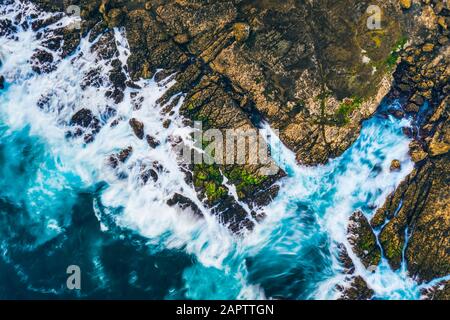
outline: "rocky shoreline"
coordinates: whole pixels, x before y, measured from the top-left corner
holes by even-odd
[[[82,27],[80,31],[67,28],[46,45],[51,49],[61,48],[61,57],[69,56],[78,45],[81,37],[89,32],[92,39],[100,36],[101,53],[111,58],[116,55],[111,27],[125,27],[131,53],[124,67],[117,58],[109,78],[114,85],[108,95],[117,103],[122,102],[124,88],[137,86],[135,82],[141,78],[163,81],[170,77],[177,82],[159,102],[164,106],[162,118],[173,110],[175,94],[184,93],[184,99],[180,111],[189,122],[202,121],[205,129],[258,129],[263,119],[280,131],[280,138],[296,154],[298,162],[307,165],[322,164],[344,152],[358,137],[362,121],[370,117],[382,101],[400,100],[402,108],[387,110],[386,115],[414,118],[416,129],[404,132],[414,139],[410,147],[415,169],[387,200],[370,222],[360,213],[354,213],[349,226],[349,241],[354,251],[366,267],[376,265],[383,253],[394,270],[400,267],[405,241],[407,267],[412,277],[421,283],[450,274],[450,240],[449,178],[448,174],[450,141],[448,128],[449,78],[449,9],[443,1],[383,1],[379,3],[383,13],[383,31],[366,29],[368,1],[317,1],[303,4],[293,1],[220,1],[172,0],[138,1],[104,0],[86,1],[71,1],[81,8]],[[237,188],[238,199],[249,207],[256,221],[265,215],[258,209],[268,204],[278,193],[277,181],[285,175],[281,170],[275,176],[264,176],[259,173],[262,166],[214,165],[195,165],[186,168],[186,178],[196,189],[200,198],[236,233],[243,228],[251,229],[254,223],[240,203],[230,196],[223,185],[224,177]],[[350,299],[370,299],[372,294],[362,278],[350,276],[354,284],[343,290],[342,298]],[[91,142],[98,130],[98,120],[86,110],[72,118],[74,125],[91,128],[84,138],[87,143]],[[37,72],[51,72],[52,58],[42,50],[33,56]],[[425,298],[450,299],[449,282],[423,293]],[[150,148],[157,142],[145,134],[145,129],[138,118],[129,123],[138,139],[147,139]],[[34,0],[45,9],[64,12],[68,5],[67,1]],[[196,205],[177,195],[169,204],[183,207]],[[112,164],[124,161],[132,150],[125,150],[117,155],[112,155]],[[37,31],[50,21],[43,21],[30,27]],[[372,229],[379,230],[380,249]],[[348,256],[343,252],[343,265],[348,261]],[[95,82],[94,74],[86,82]]]

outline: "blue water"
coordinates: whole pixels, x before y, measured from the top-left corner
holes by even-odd
[[[171,135],[187,136],[189,132],[182,127],[182,120],[175,113],[172,129],[163,129],[157,100],[166,90],[152,81],[141,81],[142,90],[135,92],[144,102],[145,108],[132,111],[130,98],[116,106],[117,112],[125,121],[114,127],[110,126],[112,119],[102,117],[111,103],[103,94],[110,88],[106,77],[102,86],[82,90],[80,84],[85,74],[101,65],[100,74],[107,74],[109,61],[98,62],[92,43],[84,39],[77,51],[70,58],[56,60],[56,70],[50,74],[35,74],[27,61],[41,42],[32,31],[18,27],[17,40],[0,36],[1,74],[5,75],[7,85],[0,95],[0,298],[95,298],[196,299],[333,299],[339,296],[336,285],[345,285],[349,281],[338,260],[338,244],[345,244],[355,265],[355,274],[363,277],[379,299],[420,299],[420,288],[407,274],[405,266],[394,273],[384,259],[374,273],[367,271],[352,253],[346,237],[348,219],[355,210],[360,210],[370,218],[385,199],[414,167],[408,156],[409,139],[402,134],[402,127],[411,125],[408,121],[377,115],[362,124],[361,136],[343,155],[324,166],[309,168],[297,165],[293,154],[275,138],[270,143],[275,160],[289,175],[280,182],[280,194],[264,211],[268,217],[242,238],[234,236],[202,206],[191,187],[185,183],[168,141]],[[86,146],[81,139],[67,139],[68,121],[80,105],[91,109],[103,122],[95,141]],[[164,144],[155,151],[149,151],[145,141],[136,140],[126,120],[136,116]],[[174,192],[184,193],[199,205],[206,218],[198,220],[188,212],[179,212],[165,204]],[[156,161],[165,164],[157,182],[143,185],[139,182],[140,169]],[[80,266],[82,273],[82,290],[73,292],[66,288],[66,267],[74,264]],[[131,145],[134,153],[127,163],[114,170],[105,164],[110,155]],[[16,5],[0,6],[0,13],[7,18],[20,11],[29,22],[35,8]],[[125,62],[128,48],[121,29],[114,32],[121,60]],[[389,167],[393,159],[402,161],[401,172],[390,172]],[[47,108],[39,109],[37,104],[42,95],[48,97]],[[51,26],[42,31],[51,38]],[[125,96],[129,96],[132,89],[126,89]]]

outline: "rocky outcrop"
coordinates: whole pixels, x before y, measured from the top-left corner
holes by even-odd
[[[116,25],[125,27],[131,51],[126,68],[133,82],[142,78],[171,79],[176,83],[159,102],[171,111],[170,98],[181,92],[186,96],[180,111],[189,121],[202,121],[204,128],[256,129],[263,119],[280,131],[281,140],[296,153],[299,162],[311,165],[322,163],[343,153],[358,135],[361,121],[371,116],[383,98],[400,100],[403,109],[388,111],[396,117],[411,116],[416,120],[418,130],[407,133],[415,139],[411,145],[411,156],[417,167],[390,197],[370,222],[374,228],[382,228],[379,239],[385,255],[394,269],[399,268],[404,257],[410,274],[424,281],[449,273],[448,164],[448,126],[449,58],[449,11],[442,0],[407,1],[389,0],[378,3],[382,11],[382,30],[367,29],[368,7],[373,2],[348,0],[339,1],[323,0],[302,2],[246,0],[238,1],[159,0],[153,1],[97,0],[93,1],[79,0],[83,21],[81,33],[94,38]],[[267,204],[278,191],[274,184],[284,173],[267,176],[260,173],[264,166],[234,165],[197,165],[188,168],[187,180],[194,186],[202,200],[217,212],[223,221],[237,231],[242,224],[251,229],[252,223],[243,207],[237,203],[224,183],[224,176],[235,186],[239,199],[249,204],[252,216],[259,217],[258,206]],[[349,230],[354,251],[367,264],[378,261],[379,255],[366,221],[357,213]],[[122,101],[121,92],[125,86],[136,86],[125,79],[120,68],[114,69],[109,80],[116,84],[110,95],[116,103]],[[62,32],[65,55],[73,49],[79,40],[79,32]],[[64,2],[36,0],[48,9],[64,11]],[[348,297],[368,297],[369,293],[355,278],[356,293],[348,293]],[[44,62],[51,68],[50,57],[42,52],[35,56],[35,60]],[[143,139],[145,134],[136,121],[132,126],[138,138]],[[394,71],[392,87],[390,75]],[[107,39],[108,30],[102,36]]]
[[[189,92],[205,77],[209,79],[216,77],[220,81],[219,85],[226,95],[238,96],[238,106],[247,116],[257,111],[275,128],[280,129],[282,140],[297,153],[298,161],[307,164],[325,163],[330,157],[339,156],[358,136],[361,121],[371,115],[389,89],[389,66],[385,62],[402,37],[406,22],[397,1],[386,1],[380,4],[383,18],[383,32],[367,29],[369,15],[366,10],[372,2],[346,0],[337,2],[326,0],[302,3],[291,1],[280,3],[269,1],[212,1],[208,2],[164,0],[150,2],[111,0],[85,1],[80,2],[84,33],[92,28],[125,26],[132,53],[127,63],[133,79],[150,78],[161,68],[168,74],[175,71],[177,83],[173,91]],[[60,7],[53,2],[42,0],[37,1],[53,9]],[[219,119],[209,118],[209,122],[214,124]]]
[[[433,300],[450,300],[450,281],[444,281],[428,289],[422,290],[422,296],[424,299]]]
[[[344,280],[342,284],[337,285],[336,289],[340,292],[339,300],[369,300],[373,298],[374,292],[367,284],[365,280],[360,276],[354,275],[355,267],[352,260],[349,256],[347,251],[345,247],[341,244],[339,247],[339,259],[344,269],[344,273],[347,275]]]
[[[362,212],[358,211],[351,216],[348,229],[348,241],[352,246],[355,253],[359,258],[365,267],[368,268],[372,266],[376,267],[379,263],[381,258],[381,251],[378,245],[376,237],[367,219]]]
[[[371,222],[374,228],[382,228],[379,239],[386,257],[393,268],[397,269],[405,262],[410,275],[421,281],[429,281],[437,277],[442,277],[450,274],[450,248],[449,235],[450,231],[449,206],[450,191],[449,184],[449,153],[450,145],[448,120],[449,112],[449,76],[450,48],[448,44],[448,31],[446,23],[449,18],[449,11],[441,1],[424,1],[422,6],[415,9],[415,19],[422,28],[413,44],[400,54],[400,64],[394,75],[395,82],[389,97],[401,98],[405,111],[415,119],[418,128],[413,132],[414,141],[410,145],[411,158],[416,164],[415,169],[388,198],[384,206],[379,209]]]

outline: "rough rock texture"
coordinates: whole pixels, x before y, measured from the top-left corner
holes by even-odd
[[[300,163],[314,165],[340,155],[358,137],[361,121],[371,115],[384,97],[389,101],[400,99],[402,110],[388,110],[395,117],[413,116],[418,128],[405,133],[414,138],[410,150],[416,168],[378,211],[371,223],[376,229],[384,226],[380,236],[383,251],[393,268],[400,268],[404,248],[408,271],[423,282],[449,273],[449,155],[448,109],[449,75],[449,8],[442,0],[407,1],[399,0],[374,1],[334,0],[301,1],[245,0],[228,1],[172,0],[93,0],[78,0],[71,3],[80,5],[83,21],[81,35],[90,31],[92,40],[110,27],[125,26],[131,51],[127,68],[132,80],[154,77],[158,82],[168,78],[177,82],[160,102],[170,110],[170,98],[181,91],[185,97],[180,112],[191,121],[202,121],[204,128],[238,128],[247,129],[257,127],[263,119],[280,132],[282,141],[295,152]],[[255,218],[263,216],[256,208],[268,203],[278,190],[273,183],[285,173],[269,176],[260,175],[261,166],[202,166],[187,167],[187,178],[195,187],[200,197],[219,213],[222,220],[236,230],[243,224],[251,229],[247,213],[229,194],[223,175],[237,187],[238,197],[249,204]],[[356,219],[358,228],[349,227],[355,253],[364,253],[365,238],[373,239],[364,220]],[[382,11],[382,30],[368,30],[366,8],[377,3]],[[59,34],[64,55],[70,54],[79,41],[80,33],[65,31]],[[109,79],[117,85],[110,95],[117,102],[122,101],[121,88],[136,85],[125,81],[119,69]],[[355,277],[353,287],[356,291],[345,294],[350,298],[365,298],[370,296],[368,289]],[[36,0],[48,9],[65,11],[67,1]],[[51,58],[42,51],[34,58],[51,71]],[[102,35],[107,43],[111,41],[111,32]],[[105,49],[107,55],[115,53]],[[393,82],[390,74],[394,71]]]
[[[431,288],[423,290],[422,293],[424,299],[433,300],[450,300],[450,281],[446,281],[436,285]]]
[[[343,265],[345,274],[347,275],[345,279],[345,283],[337,286],[337,289],[340,293],[339,300],[369,300],[373,298],[374,292],[367,284],[363,278],[354,274],[355,268],[352,260],[349,256],[347,251],[345,247],[341,244],[339,247],[339,257],[340,261]]]
[[[450,48],[448,42],[449,33],[446,22],[449,18],[449,11],[441,1],[424,1],[423,5],[411,10],[417,26],[422,26],[413,44],[400,53],[400,63],[394,75],[394,85],[388,97],[401,99],[405,111],[415,119],[417,127],[412,134],[414,140],[410,146],[411,159],[416,163],[415,169],[387,200],[383,207],[379,209],[371,222],[373,228],[382,228],[379,239],[385,255],[394,270],[400,268],[403,259],[411,276],[423,282],[448,275],[450,271],[450,207],[449,166],[450,134],[448,121],[449,113],[449,76]]]
[[[355,253],[360,259],[364,266],[367,268],[371,266],[376,266],[379,264],[381,257],[381,251],[377,243],[377,239],[367,219],[362,212],[358,211],[351,216],[348,231],[348,238],[349,242],[352,246]]]
[[[298,161],[307,164],[325,163],[330,157],[339,156],[358,136],[361,121],[372,114],[390,87],[388,57],[401,39],[407,24],[396,0],[377,2],[382,11],[382,30],[370,30],[366,27],[369,14],[365,11],[372,2],[347,0],[343,1],[322,0],[312,2],[256,0],[234,1],[179,1],[173,0],[143,1],[105,0],[87,1],[81,0],[82,16],[86,21],[82,26],[86,31],[101,22],[106,27],[125,26],[132,53],[127,63],[134,79],[152,77],[158,69],[165,69],[165,75],[176,71],[177,84],[173,91],[194,92],[197,83],[214,80],[223,91],[215,95],[230,96],[236,103],[240,113],[246,116],[260,114],[275,128],[280,129],[282,140],[297,153]],[[39,0],[52,8],[58,7],[58,2]],[[218,119],[211,116],[207,119],[214,124]],[[213,97],[204,96],[204,100],[211,102]]]

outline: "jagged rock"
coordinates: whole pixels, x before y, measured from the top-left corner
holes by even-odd
[[[107,14],[107,19],[108,27],[110,28],[114,28],[120,25],[124,17],[124,12],[120,9],[116,9],[118,8],[110,10]]]
[[[116,169],[119,164],[120,163],[124,163],[131,155],[133,151],[133,149],[131,146],[121,151],[117,154],[113,155],[109,158],[109,162],[112,167]]]
[[[416,163],[421,161],[425,159],[428,155],[423,149],[423,148],[420,142],[416,141],[412,141],[409,146],[410,148],[410,154],[412,161]]]
[[[390,171],[400,171],[401,169],[401,164],[399,160],[393,160],[390,167]]]
[[[159,178],[159,173],[162,173],[164,170],[163,166],[157,161],[154,161],[151,166],[151,167],[144,165],[142,165],[141,170],[140,177],[144,185],[145,184],[149,181],[150,177],[151,178],[153,182],[157,182]]]
[[[445,281],[436,285],[429,289],[425,289],[421,291],[423,299],[432,300],[446,300],[446,301],[450,300],[450,281]]]
[[[129,120],[129,124],[131,127],[135,135],[141,140],[144,138],[144,124],[135,118],[133,118]]]
[[[81,109],[73,115],[70,121],[70,125],[77,125],[86,128],[92,125],[92,124],[96,124],[98,121],[94,115],[93,114],[91,110],[83,108],[84,109]]]
[[[32,70],[39,74],[44,73],[48,73],[54,70],[55,68],[53,64],[54,59],[53,54],[47,51],[39,49],[38,48],[31,58],[32,68]]]
[[[131,53],[127,63],[133,81],[152,77],[159,68],[176,74],[175,83],[164,98],[169,98],[176,93],[183,92],[187,95],[180,112],[189,120],[202,120],[208,128],[254,128],[262,117],[280,132],[280,137],[296,154],[300,162],[312,165],[325,162],[343,153],[358,135],[361,121],[371,115],[389,90],[391,84],[390,73],[400,61],[394,76],[393,88],[387,97],[409,99],[416,93],[428,101],[430,110],[434,110],[442,97],[448,96],[448,34],[441,22],[448,12],[440,3],[422,6],[422,10],[406,10],[402,14],[397,1],[383,3],[383,33],[368,31],[366,9],[372,3],[368,1],[311,1],[307,2],[243,1],[92,1],[81,0],[84,31],[92,30],[91,39],[95,39],[107,27],[105,15],[115,9],[123,9],[123,20]],[[399,265],[406,226],[413,232],[407,249],[408,269],[423,278],[442,273],[448,263],[441,255],[448,247],[446,242],[438,243],[438,239],[445,239],[446,217],[442,199],[446,199],[444,179],[448,153],[442,143],[447,141],[441,120],[435,122],[425,117],[424,122],[432,122],[432,126],[421,130],[427,133],[425,139],[412,144],[411,153],[417,168],[389,199],[371,222],[378,227],[391,220],[382,232],[383,246],[392,265]],[[235,230],[244,225],[251,227],[247,214],[234,200],[225,196],[214,202],[217,214]],[[247,200],[269,188],[279,177],[275,175],[260,183],[241,185],[239,196]],[[219,184],[209,180],[197,188],[203,196],[207,185],[213,198],[223,194]],[[406,33],[411,43],[407,49],[397,53],[397,43]],[[53,1],[39,0],[53,10],[65,11],[63,4]],[[247,24],[252,34],[234,32],[235,23]],[[259,168],[249,168],[244,171],[250,173],[250,182],[260,182],[255,173]],[[176,41],[176,35],[189,34],[189,42]],[[115,88],[110,97],[119,97],[120,88]],[[236,174],[234,182],[241,184],[245,179]],[[234,168],[221,168],[229,177]],[[143,126],[135,135],[144,137]],[[401,198],[404,205],[396,215]],[[416,107],[411,107],[407,112],[416,113]],[[117,53],[106,50],[105,55]],[[198,175],[194,171],[193,184]]]
[[[154,137],[150,135],[147,135],[146,138],[147,142],[152,149],[157,148],[160,144],[160,142]]]
[[[193,201],[186,197],[180,194],[176,193],[175,193],[173,197],[167,201],[167,204],[172,207],[173,206],[177,205],[183,210],[187,210],[185,209],[189,208],[195,216],[203,217],[203,214],[196,204]]]
[[[338,287],[339,290],[343,292],[339,300],[369,300],[373,298],[374,292],[373,290],[369,288],[365,280],[362,277],[358,276],[354,277],[346,287]]]
[[[240,42],[244,42],[249,37],[250,31],[250,27],[248,24],[244,23],[235,23],[233,26],[233,33],[236,40]]]
[[[379,247],[377,243],[377,240],[372,228],[367,219],[362,212],[358,211],[351,216],[348,227],[348,241],[352,246],[354,253],[358,256],[365,267],[376,266],[379,264],[381,257],[381,252]]]
[[[428,281],[436,277],[441,277],[450,273],[450,256],[448,252],[450,245],[448,234],[450,233],[449,204],[447,200],[450,196],[450,188],[448,184],[449,176],[449,158],[448,153],[435,158],[428,159],[411,173],[396,191],[394,197],[399,200],[386,205],[383,217],[393,217],[383,229],[379,238],[386,257],[394,269],[399,269],[402,259],[402,254],[405,243],[405,232],[408,232],[409,240],[406,244],[406,257],[408,270],[412,276],[416,276],[423,281]]]

